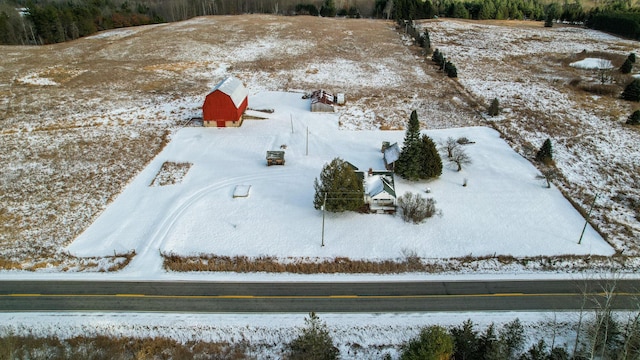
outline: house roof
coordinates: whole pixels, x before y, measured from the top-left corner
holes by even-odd
[[[383,192],[386,192],[396,198],[394,183],[392,173],[386,173],[379,172],[378,174],[374,174],[370,176],[366,177],[366,187],[365,191],[371,198]]]
[[[236,108],[240,108],[240,107],[244,100],[248,96],[248,92],[240,80],[232,76],[229,76],[223,80],[214,87],[211,92],[212,93],[218,90],[225,94],[229,96],[233,102]]]
[[[285,153],[284,151],[267,151],[266,156],[267,159],[284,159]]]
[[[387,147],[384,151],[384,158],[387,164],[389,164],[393,163],[398,160],[401,151],[397,143],[395,143]]]
[[[324,90],[320,89],[321,90],[317,90],[312,93],[311,98],[312,104],[318,102],[331,105],[335,103],[335,99],[334,95],[329,93]]]
[[[347,161],[345,161],[346,165],[350,167],[352,170],[357,171],[359,170],[355,165]]]

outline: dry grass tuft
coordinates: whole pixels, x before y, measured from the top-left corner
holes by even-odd
[[[149,186],[164,186],[177,184],[182,182],[182,180],[186,175],[190,168],[194,164],[188,163],[164,162],[161,167],[156,176],[152,182]]]
[[[464,257],[440,260],[434,259],[422,259],[416,256],[408,255],[402,260],[395,261],[391,260],[380,261],[354,260],[344,257],[323,260],[317,259],[285,259],[285,261],[272,257],[251,258],[244,256],[221,256],[206,254],[198,256],[181,256],[174,254],[163,254],[164,260],[164,268],[169,271],[186,272],[196,271],[253,273],[257,272],[310,274],[314,273],[333,274],[347,273],[392,274],[411,272],[438,273],[449,271],[474,271],[500,266],[513,269],[517,267],[524,270],[561,271],[579,272],[589,269],[636,271],[624,264],[626,258],[619,255],[614,257],[596,256],[576,256],[572,255],[564,256],[545,257],[539,256],[518,258],[508,255],[478,256],[468,255]]]
[[[192,341],[181,343],[173,339],[161,337],[151,338],[116,337],[98,335],[93,337],[85,336],[79,336],[67,339],[60,339],[55,337],[18,336],[9,334],[0,338],[0,359],[17,359],[42,358],[33,354],[48,354],[44,358],[78,360],[90,358],[96,360],[109,360],[115,358],[124,360],[149,359],[161,358],[166,359],[184,360],[197,358],[218,359],[249,359],[253,357],[247,355],[248,346],[243,340],[235,343],[220,342]]]
[[[383,260],[385,261],[354,260],[344,257],[339,257],[327,260],[289,259],[290,261],[283,262],[274,257],[266,257],[250,258],[246,256],[221,256],[205,254],[199,256],[185,257],[174,254],[163,254],[164,260],[164,268],[170,271],[186,272],[193,271],[238,272],[243,273],[256,272],[312,274],[317,273],[333,274],[338,273],[376,273],[385,274],[424,271],[437,271],[433,264],[424,264],[419,258],[408,257],[403,261]],[[437,270],[444,270],[438,266]]]

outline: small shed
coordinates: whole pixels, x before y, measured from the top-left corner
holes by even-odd
[[[240,80],[234,77],[227,77],[216,85],[206,97],[202,107],[203,113],[203,125],[215,127],[239,127],[242,123],[243,115],[248,105],[248,92]]]
[[[324,90],[315,90],[311,95],[311,112],[334,112],[334,104],[338,104],[338,98],[332,94],[327,92]],[[342,100],[344,100],[344,95],[342,95]]]
[[[284,165],[285,161],[284,157],[285,153],[284,151],[267,151],[266,158],[267,162],[267,166],[276,165]]]

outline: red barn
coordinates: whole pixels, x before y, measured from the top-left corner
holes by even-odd
[[[239,127],[242,122],[242,116],[248,105],[248,92],[239,79],[232,77],[227,77],[215,86],[211,92],[206,97],[202,107],[203,113],[203,120],[204,126],[231,127]]]

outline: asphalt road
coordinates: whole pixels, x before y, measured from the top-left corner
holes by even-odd
[[[0,312],[36,311],[116,311],[207,312],[217,313],[232,312],[402,312],[458,311],[525,311],[574,310],[599,306],[604,301],[606,293],[613,293],[613,307],[619,309],[638,309],[640,304],[640,280],[628,280],[606,281],[543,280],[539,281],[447,281],[411,282],[281,282],[274,283],[260,282],[255,283],[239,282],[192,282],[186,281],[164,282],[66,281],[0,281]]]

